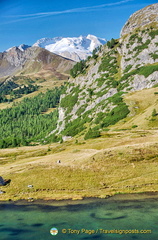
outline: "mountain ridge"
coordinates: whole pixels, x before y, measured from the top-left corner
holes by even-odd
[[[53,131],[47,136],[55,140],[59,140],[68,136],[73,137],[81,136],[86,139],[90,137],[98,137],[102,132],[107,131],[115,126],[119,122],[128,121],[131,111],[137,113],[140,111],[135,111],[136,104],[131,107],[128,101],[125,100],[127,95],[133,92],[140,91],[146,88],[151,88],[158,85],[158,29],[158,23],[153,20],[142,27],[137,26],[127,34],[125,34],[119,39],[112,39],[105,44],[97,48],[93,52],[92,56],[88,56],[86,60],[78,62],[69,61],[50,52],[43,48],[37,47],[30,47],[23,51],[16,47],[10,50],[6,53],[1,53],[1,58],[12,63],[20,64],[21,68],[28,57],[29,61],[24,64],[25,68],[18,72],[19,75],[15,77],[15,81],[20,81],[23,76],[32,76],[37,77],[37,74],[43,78],[43,71],[49,72],[50,81],[47,86],[44,82],[45,88],[53,87],[52,75],[58,79],[69,79],[63,88],[58,109],[58,115],[57,122],[52,124],[57,124],[56,128],[52,127]],[[150,120],[146,121],[146,127],[156,126],[157,120],[156,120],[158,108],[154,105],[156,113],[154,113],[155,117],[152,125]],[[138,13],[139,20],[143,20],[140,15],[144,13],[142,8]],[[32,91],[33,87],[29,87],[25,86],[25,90]],[[157,14],[157,5],[154,4],[155,14]],[[146,118],[150,119],[149,112]],[[129,30],[131,20],[129,18]],[[72,77],[69,78],[69,70]],[[136,127],[141,129],[141,125]],[[155,96],[152,90],[153,97]],[[131,123],[130,128],[133,128]],[[151,114],[153,114],[150,107]],[[25,92],[21,90],[20,92]]]
[[[158,22],[150,21],[146,26],[137,26],[119,39],[112,39],[105,45],[98,48],[87,60],[76,63],[71,70],[71,77],[63,86],[50,89],[53,85],[52,76],[50,79],[47,92],[42,92],[35,96],[27,97],[24,91],[32,91],[32,85],[20,87],[11,92],[12,96],[24,93],[24,99],[19,102],[14,101],[11,108],[7,108],[0,112],[0,131],[2,138],[0,142],[0,155],[1,163],[0,170],[4,179],[11,179],[11,183],[1,193],[1,200],[20,200],[33,201],[34,199],[55,200],[71,199],[76,200],[95,197],[104,199],[117,194],[127,193],[126,202],[131,193],[147,193],[138,196],[139,200],[148,197],[152,199],[157,190],[158,180],[158,167],[157,163],[158,157],[158,38]],[[42,60],[38,66],[50,60],[48,52],[39,48],[41,55],[37,60]],[[34,73],[28,68],[28,74],[26,79],[30,84],[28,77]],[[30,62],[30,67],[35,68],[34,62]],[[31,190],[26,186],[33,185]],[[60,58],[54,58],[57,63]]]
[[[145,8],[142,9],[137,11],[131,15],[123,27],[120,34],[121,37],[126,34],[135,29],[139,27],[140,28],[148,24],[150,24],[151,20],[153,22],[158,22],[158,4],[156,3],[145,7]]]
[[[54,77],[54,71],[59,71],[61,76],[63,75],[64,77],[64,72],[65,72],[67,76],[67,71],[69,71],[73,65],[74,64],[72,60],[67,59],[52,53],[45,49],[37,47],[31,47],[27,48],[24,50],[19,49],[19,47],[14,47],[9,50],[0,54],[0,78],[5,77],[13,75],[26,75],[32,73],[32,75],[36,73],[38,73],[38,75],[41,70],[49,70],[47,71],[50,76]]]
[[[136,14],[139,23],[132,31],[130,25],[133,20],[129,19],[128,29],[129,33],[123,34],[120,39],[113,39],[99,49],[93,56],[88,59],[85,64],[81,63],[75,65],[72,71],[73,74],[67,85],[65,92],[61,97],[59,108],[59,117],[56,134],[60,134],[63,136],[74,136],[82,134],[86,136],[86,134],[99,136],[99,132],[115,124],[122,119],[126,118],[130,112],[124,100],[124,96],[128,93],[150,88],[158,84],[158,44],[158,22],[155,22],[155,18],[140,27],[140,21],[145,21],[141,16],[152,8],[155,15],[158,15],[157,9],[158,3],[140,10]]]
[[[91,35],[90,34],[86,36],[72,37],[62,37],[46,38],[42,38],[38,40],[31,46],[23,44],[9,48],[4,52],[7,52],[15,48],[15,47],[20,50],[23,51],[31,47],[40,47],[45,49],[53,53],[68,59],[75,61],[85,60],[87,57],[92,55],[93,50],[101,45],[105,45],[106,41],[105,39],[96,37],[97,36]]]
[[[43,38],[37,41],[33,46],[38,46],[46,49],[49,50],[49,51],[57,54],[75,61],[85,60],[88,56],[92,55],[93,50],[101,45],[105,44],[106,42],[106,40],[89,34],[89,35],[85,36],[73,37],[62,38],[64,37],[48,38]]]

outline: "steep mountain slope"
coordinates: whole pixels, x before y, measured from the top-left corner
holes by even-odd
[[[143,27],[152,22],[158,22],[158,13],[157,15],[158,9],[158,5],[156,4],[152,4],[138,11],[131,15],[129,19],[125,24],[121,31],[121,37],[126,34],[128,34],[134,30],[134,29]]]
[[[154,21],[157,17],[157,4],[149,6],[148,11],[142,9],[139,20],[144,12],[149,16],[151,7],[155,18],[141,27],[137,25],[117,40],[113,39],[93,53],[86,61],[82,61],[76,64],[71,71],[72,76],[66,86],[52,90],[48,90],[45,94],[41,93],[33,98],[26,98],[19,104],[15,103],[13,107],[0,111],[1,128],[0,153],[0,172],[4,179],[11,179],[11,185],[2,186],[1,200],[14,200],[25,199],[30,202],[34,199],[56,200],[67,199],[80,199],[88,197],[106,198],[112,195],[120,193],[128,193],[125,199],[129,198],[129,193],[148,192],[141,198],[148,197],[153,198],[158,188],[158,145],[157,141],[158,137],[158,56],[157,51],[158,23]],[[59,120],[57,107],[61,92],[65,87],[65,91],[60,99]],[[35,67],[34,73],[30,70],[32,63],[31,61],[28,70],[34,77],[38,72]],[[76,136],[68,142],[62,142],[67,136]],[[98,139],[82,140],[100,136]],[[37,146],[23,146],[29,144],[37,144]],[[28,188],[29,183],[33,185],[33,189]],[[50,78],[50,87],[53,82]],[[58,119],[57,130],[55,127]],[[49,134],[52,130],[54,134]],[[131,21],[129,18],[129,26]]]
[[[11,107],[17,102],[21,101],[25,97],[32,97],[36,95],[41,92],[45,92],[49,89],[53,89],[55,87],[61,86],[64,82],[68,80],[70,70],[75,63],[71,60],[67,59],[52,53],[45,49],[38,47],[29,47],[22,45],[24,46],[14,47],[10,49],[6,52],[0,53],[0,109]]]
[[[128,115],[130,111],[127,105],[123,100],[123,96],[129,92],[132,92],[152,87],[158,83],[158,10],[157,12],[158,4],[153,4],[143,9],[132,15],[121,31],[121,38],[117,40],[113,39],[99,49],[93,56],[88,58],[85,62],[81,62],[75,65],[71,73],[73,77],[70,79],[64,94],[61,96],[59,112],[59,117],[58,126],[56,132],[58,134],[74,136],[79,133],[86,134],[84,138],[99,136],[101,131],[114,124]]]
[[[87,35],[86,37],[84,36],[69,38],[71,37],[65,38],[60,37],[52,38],[43,38],[37,41],[33,46],[36,46],[44,48],[52,52],[67,58],[75,61],[79,61],[85,59],[92,54],[93,50],[101,45],[104,45],[106,42],[106,40],[101,38],[97,38],[96,36],[92,35]]]
[[[19,47],[14,47],[9,50],[0,54],[0,77],[3,77],[13,75],[22,75],[39,73],[43,71],[46,71],[50,77],[53,77],[59,74],[61,78],[65,77],[65,74],[71,69],[74,64],[72,60],[68,60],[60,56],[58,56],[44,49],[37,47],[30,47],[25,49],[25,48],[20,49]]]

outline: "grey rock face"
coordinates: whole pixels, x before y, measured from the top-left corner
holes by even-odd
[[[20,46],[18,47],[14,47],[10,49],[6,52],[0,53],[0,77],[8,76],[10,75],[14,75],[19,71],[27,71],[28,68],[29,73],[34,72],[34,68],[33,65],[35,65],[35,68],[39,69],[39,70],[43,68],[44,69],[50,71],[51,70],[54,74],[58,75],[57,71],[63,72],[60,75],[61,78],[63,73],[69,71],[75,63],[72,61],[56,55],[42,48],[36,47],[30,47]]]
[[[147,77],[146,77],[142,75],[137,75],[137,74],[135,75],[133,80],[130,84],[130,87],[132,87],[131,91],[133,92],[135,91],[142,90],[146,88],[150,88],[154,86],[152,85],[158,84],[158,71],[156,71],[154,72]]]
[[[131,15],[129,19],[125,24],[121,31],[121,37],[126,34],[128,34],[134,30],[134,29],[139,28],[151,23],[152,22],[158,22],[158,3],[156,3],[148,6],[138,11]]]
[[[141,70],[146,67],[155,65],[158,60],[158,37],[157,33],[158,19],[158,4],[153,4],[133,14],[123,28],[121,32],[121,37],[114,51],[105,46],[99,54],[99,56],[96,61],[94,59],[90,59],[88,63],[88,68],[85,74],[81,74],[74,79],[70,78],[68,87],[65,94],[61,96],[61,101],[67,96],[73,94],[74,89],[78,89],[78,99],[72,108],[71,111],[67,112],[68,106],[64,108],[59,108],[59,123],[57,128],[57,132],[60,132],[64,130],[67,123],[69,123],[78,118],[82,118],[83,114],[89,113],[88,117],[95,119],[99,113],[107,113],[113,109],[115,105],[107,99],[113,96],[119,91],[127,92],[131,92],[153,87],[154,85],[158,83],[158,71],[155,70],[146,76]],[[110,79],[109,77],[111,65],[117,64],[118,72],[111,77],[116,81],[118,81],[120,89],[109,84]],[[99,70],[100,65],[103,64],[103,60],[109,67],[104,66],[102,71]],[[104,78],[105,80],[102,85],[98,85],[98,79]],[[105,59],[106,55],[108,59],[109,54],[111,59],[108,63]],[[93,92],[93,94],[90,98],[89,94],[89,90]],[[150,26],[146,25],[150,23]],[[94,123],[93,119],[91,123]]]
[[[35,59],[38,54],[37,48],[26,48],[26,50],[21,50],[17,47],[14,47],[7,51],[8,52],[1,53],[0,58],[0,77],[6,76],[14,74],[19,70],[23,69],[27,61],[33,61],[33,59]]]
[[[134,42],[130,41],[132,34],[129,34],[125,37],[120,39],[121,46],[118,50],[121,56],[122,56],[121,61],[121,69],[122,73],[123,73],[127,66],[131,65],[132,66],[130,70],[130,71],[144,65],[156,63],[154,62],[158,61],[152,57],[152,54],[157,52],[158,51],[158,47],[156,43],[158,42],[158,34],[153,40],[149,34],[149,32],[144,32],[143,34],[141,30],[137,33],[137,37],[136,37]],[[139,44],[138,39],[140,39],[141,37],[142,40]],[[144,49],[141,47],[144,46]],[[139,49],[140,47],[140,51]]]

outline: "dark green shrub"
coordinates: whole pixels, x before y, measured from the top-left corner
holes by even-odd
[[[145,75],[143,76],[147,77],[155,71],[158,71],[158,65],[148,65],[150,66],[145,66],[141,67],[139,72],[137,73],[140,75]]]
[[[86,61],[83,60],[79,62],[74,65],[74,66],[70,71],[70,75],[74,78],[78,76],[80,74],[86,73],[85,72],[85,71],[88,66],[86,65]]]
[[[100,91],[95,94],[99,97],[102,97],[104,95],[109,91],[105,89],[105,90]]]
[[[97,83],[98,81],[97,86],[100,87],[105,83],[106,79],[105,79],[103,77],[96,79]]]
[[[132,35],[131,35],[129,39],[129,41],[134,41],[137,37],[138,36],[137,33]]]
[[[108,98],[108,101],[118,105],[120,103],[123,101],[121,96],[123,93],[124,92],[119,92],[113,95],[113,96]]]
[[[63,98],[62,99],[60,105],[62,107],[67,108],[67,113],[68,113],[72,110],[73,106],[77,103],[78,99],[78,94],[77,93],[73,95],[71,94],[72,95],[68,95]]]
[[[117,106],[114,108],[113,109],[108,115],[108,116],[104,118],[103,123],[102,121],[101,126],[102,128],[107,127],[111,125],[113,125],[119,121],[127,116],[129,112],[129,110],[126,104],[122,102],[123,103],[121,103]]]
[[[146,66],[143,66],[134,70],[132,70],[132,71],[128,73],[123,75],[120,80],[120,82],[123,80],[125,80],[129,78],[131,76],[136,74],[143,75],[146,77],[147,77],[155,71],[158,71],[158,65],[150,65]]]
[[[87,90],[89,94],[90,99],[93,95],[94,94],[93,89],[89,88]]]
[[[110,49],[114,48],[115,45],[118,44],[118,40],[112,38],[111,40],[107,42],[107,43],[108,48],[112,48]]]
[[[152,116],[153,117],[157,116],[157,114],[156,109],[153,109]]]
[[[105,116],[105,113],[101,112],[100,111],[97,115],[96,119],[95,120],[96,125],[97,124],[101,122]]]
[[[130,65],[129,65],[125,68],[124,73],[128,72],[132,67],[131,63]]]
[[[100,132],[98,130],[92,129],[90,128],[86,134],[85,135],[84,139],[87,140],[87,139],[100,137]]]
[[[138,37],[138,43],[142,43],[142,37]]]
[[[149,35],[153,40],[157,34],[158,36],[158,30],[154,30],[150,32]]]
[[[85,110],[88,105],[89,104],[86,104],[82,106],[77,110],[76,114],[79,116],[81,115],[81,113],[85,111]]]
[[[83,131],[85,129],[84,124],[84,120],[79,117],[79,118],[76,119],[72,121],[67,124],[66,125],[65,129],[62,133],[63,135],[72,136],[72,137]]]
[[[137,56],[138,54],[139,53],[143,50],[149,47],[147,46],[149,45],[151,41],[149,39],[143,44],[141,44],[141,45],[134,48],[133,51],[138,51]]]
[[[158,59],[158,54],[154,53],[149,54],[151,55],[151,56],[154,60]]]
[[[130,61],[131,59],[132,58],[129,58],[125,59],[125,61]]]
[[[124,93],[123,92],[119,92],[115,94],[112,97],[108,98],[108,101],[113,103],[113,104],[118,106],[114,107],[109,113],[108,112],[102,121],[102,123],[100,125],[101,128],[104,128],[110,126],[108,125],[113,125],[119,121],[120,120],[124,118],[128,115],[129,111],[128,107],[127,106],[123,101],[122,97],[120,96]],[[102,116],[104,115],[99,115]]]
[[[109,73],[113,71],[115,68],[115,72],[117,68],[117,62],[116,57],[110,55],[113,53],[110,52],[106,54],[105,55],[102,59],[102,61],[99,67],[98,72],[103,72],[108,71]],[[115,62],[110,62],[113,60]]]
[[[139,126],[137,125],[133,125],[132,128],[137,128]]]

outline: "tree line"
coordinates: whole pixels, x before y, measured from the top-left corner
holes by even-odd
[[[49,91],[48,89],[46,93],[41,93],[36,96],[32,98],[25,98],[18,104],[14,103],[12,108],[8,108],[6,109],[0,110],[0,137],[1,135],[0,144],[0,148],[14,147],[19,146],[31,144],[29,143],[33,141],[38,141],[43,138],[56,127],[56,124],[58,116],[58,112],[56,108],[58,105],[61,93],[63,89],[63,85],[59,88],[55,88]],[[51,113],[45,114],[49,108],[55,108]]]
[[[11,81],[8,81],[8,82],[0,86],[0,95],[1,93],[0,99],[0,103],[5,102],[11,102],[15,99],[20,98],[22,95],[31,93],[38,90],[39,86],[35,85],[29,84],[26,86],[27,85],[20,86],[17,84]]]

